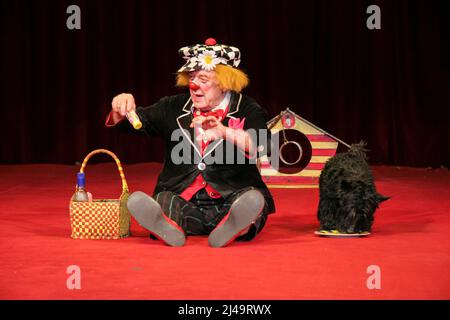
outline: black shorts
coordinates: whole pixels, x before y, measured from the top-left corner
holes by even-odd
[[[155,200],[159,203],[165,215],[174,221],[185,231],[186,235],[208,235],[220,222],[228,213],[230,208],[233,203],[241,194],[255,188],[249,187],[237,191],[226,198],[215,199],[210,197],[204,188],[195,194],[190,201],[187,201],[177,194],[169,191],[164,191],[159,193],[155,196]],[[250,228],[247,233],[236,239],[246,241],[253,239],[263,228],[266,222],[268,213],[268,206],[266,202],[260,216]]]

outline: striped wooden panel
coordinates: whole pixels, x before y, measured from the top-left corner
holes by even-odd
[[[314,184],[309,185],[305,184],[276,184],[266,183],[267,187],[271,189],[296,189],[313,188],[317,188],[319,187],[318,184]]]
[[[305,166],[305,170],[322,170],[324,168],[325,164],[326,163],[312,163],[310,162],[307,166],[306,168]]]
[[[310,163],[324,163],[333,156],[319,156],[313,155],[311,158]],[[261,159],[260,163],[262,168],[263,165],[266,166],[269,164],[270,167],[270,164],[266,157]]]
[[[325,164],[323,163],[310,163],[303,169],[306,170],[322,170]],[[261,163],[260,168],[263,169],[269,169],[273,167],[267,162],[265,163]]]
[[[338,145],[338,142],[311,142],[312,149],[332,149],[336,150]]]
[[[329,160],[332,156],[317,156],[313,155],[310,162],[317,163],[324,163]]]
[[[267,157],[262,157],[260,163],[260,168],[263,179],[268,186],[272,188],[313,188],[318,186],[318,179],[323,168],[326,162],[337,153],[338,142],[332,138],[304,122],[300,119],[296,118],[296,125],[289,129],[297,130],[305,134],[311,144],[312,152],[310,163],[300,172],[293,174],[284,174],[272,168]],[[275,133],[283,129],[282,122],[278,121],[271,130]]]
[[[309,141],[314,142],[337,142],[334,139],[324,134],[306,134],[306,138],[307,137]]]
[[[335,155],[336,153],[336,149],[313,149],[312,152],[312,156],[327,156],[331,157]]]
[[[321,174],[321,170],[307,170],[305,169],[301,171],[294,174],[288,174],[282,173],[274,169],[270,168],[262,168],[261,171],[261,175],[266,176],[279,176],[294,177],[292,176],[301,177],[317,177]]]
[[[296,185],[302,184],[313,185],[318,184],[318,177],[311,177],[289,176],[271,176],[269,177],[263,177],[263,181],[266,183],[275,184],[298,184]]]

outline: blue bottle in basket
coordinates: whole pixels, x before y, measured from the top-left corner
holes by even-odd
[[[89,200],[88,194],[85,189],[85,174],[83,173],[77,173],[77,188],[75,193],[73,197],[73,201],[80,202],[88,202]]]

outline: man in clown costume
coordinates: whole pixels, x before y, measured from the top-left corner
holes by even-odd
[[[140,191],[131,194],[127,206],[134,218],[154,236],[171,246],[183,246],[188,235],[208,235],[208,244],[213,247],[225,247],[235,240],[246,241],[253,239],[263,228],[269,214],[275,211],[273,199],[258,170],[255,159],[270,152],[270,133],[266,125],[268,113],[253,100],[239,92],[248,85],[248,76],[238,68],[241,56],[239,48],[218,44],[211,38],[204,43],[181,48],[178,53],[187,61],[177,72],[177,85],[189,87],[189,93],[165,97],[149,107],[136,107],[133,96],[125,92],[113,98],[111,111],[106,122],[107,127],[117,126],[132,132],[133,128],[128,121],[123,121],[127,114],[135,112],[142,124],[141,133],[161,136],[165,143],[165,161],[152,197]],[[240,154],[245,161],[238,161]]]

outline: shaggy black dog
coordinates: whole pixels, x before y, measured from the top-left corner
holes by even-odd
[[[366,154],[367,150],[363,141],[358,144],[353,144],[348,152],[338,154],[328,160],[320,176],[319,181],[320,200],[318,211],[318,216],[321,230],[337,230],[341,233],[358,233],[370,231],[374,220],[374,214],[379,204],[390,198],[378,194],[376,190],[373,177],[369,166],[366,160]]]

